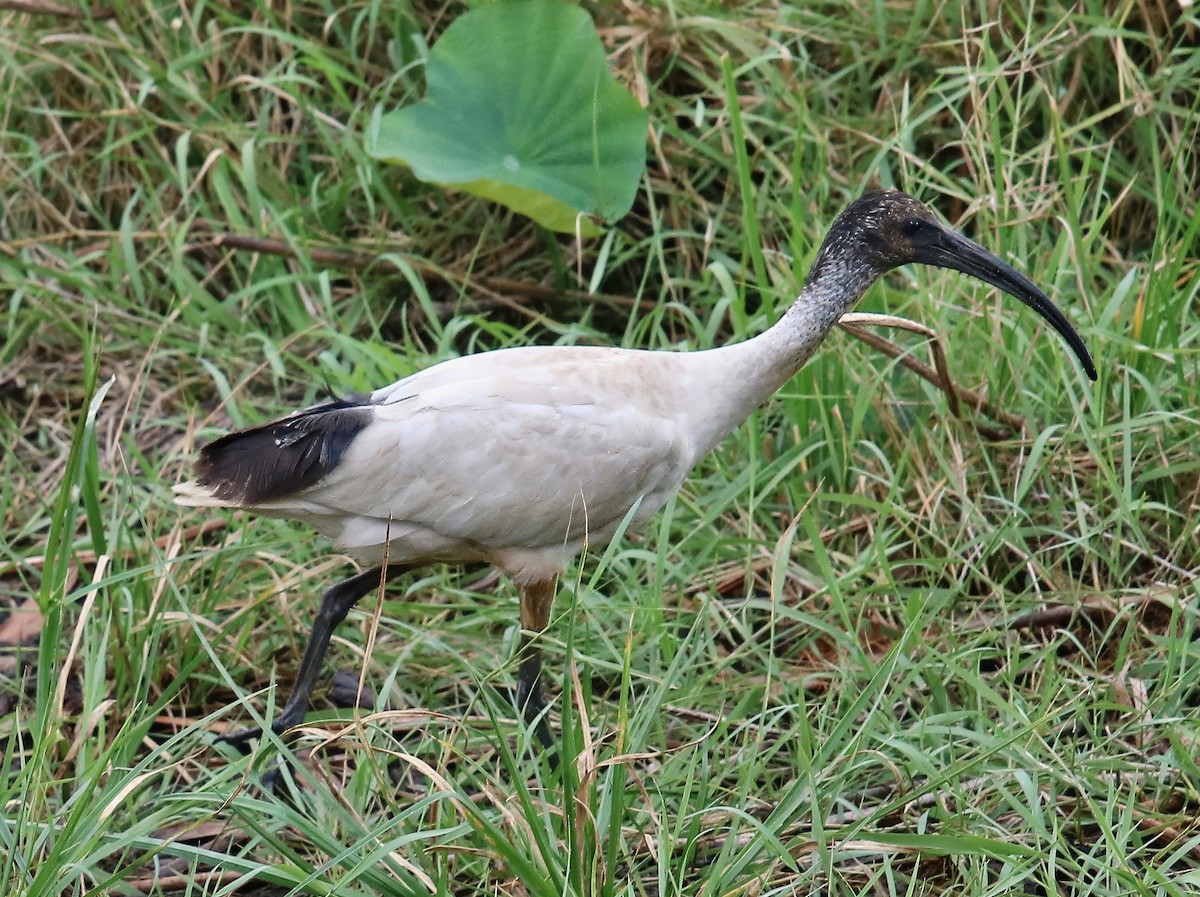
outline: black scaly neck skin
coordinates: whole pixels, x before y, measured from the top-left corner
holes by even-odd
[[[688,353],[694,373],[697,398],[689,426],[694,434],[694,456],[697,461],[742,423],[753,410],[763,404],[811,358],[836,322],[852,308],[883,272],[872,259],[862,253],[858,220],[844,216],[830,229],[798,297],[776,323],[766,331],[741,343],[702,352]]]

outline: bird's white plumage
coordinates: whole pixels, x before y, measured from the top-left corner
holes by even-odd
[[[588,542],[604,545],[636,504],[634,523],[657,511],[682,483],[704,446],[697,446],[688,428],[689,402],[665,383],[679,378],[661,375],[690,356],[599,348],[548,348],[506,350],[447,361],[375,392],[368,403],[375,416],[354,439],[331,473],[311,488],[254,506],[259,512],[306,521],[362,562],[381,563],[386,543],[388,563],[484,561],[494,563],[519,582],[550,578]]]

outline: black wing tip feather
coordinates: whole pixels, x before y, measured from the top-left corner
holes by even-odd
[[[242,506],[251,506],[277,500],[314,486],[334,470],[355,438],[374,418],[374,412],[363,396],[333,401],[302,410],[291,416],[263,425],[220,437],[202,449],[195,469],[197,485],[209,488],[215,498]]]

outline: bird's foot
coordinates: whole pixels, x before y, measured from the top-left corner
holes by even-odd
[[[289,730],[300,724],[303,720],[306,708],[305,703],[296,702],[288,704],[275,718],[270,725],[271,731],[278,736],[282,736]],[[249,743],[263,736],[264,730],[260,727],[252,727],[218,736],[216,740],[230,745],[237,749],[244,755],[249,753],[250,749]]]
[[[217,735],[216,742],[231,745],[244,755],[250,753],[250,742],[260,738],[264,732],[261,726],[239,730],[232,733]]]
[[[291,760],[276,756],[270,758],[265,769],[258,778],[257,783],[251,787],[256,794],[284,796],[291,802],[293,787],[284,787],[285,794],[281,794],[280,787],[287,785],[289,780],[281,775],[284,768],[292,769]],[[263,737],[264,731],[261,727],[252,727],[216,737],[216,741],[228,744],[235,748],[244,756],[249,755],[252,749],[251,742]],[[278,734],[282,734],[289,726],[278,728],[273,724],[270,728]]]

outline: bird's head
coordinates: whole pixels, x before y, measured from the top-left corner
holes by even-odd
[[[816,286],[823,277],[834,280],[840,277],[872,281],[887,271],[908,263],[917,263],[952,269],[984,281],[1013,296],[1036,311],[1054,327],[1076,354],[1089,377],[1096,380],[1096,369],[1087,348],[1066,317],[1036,285],[1008,264],[976,243],[941,223],[927,206],[900,191],[888,190],[867,193],[849,205],[836,220],[828,232],[807,279],[807,285]]]
[[[893,190],[870,192],[855,200],[838,217],[827,234],[817,261],[823,256],[838,257],[854,256],[879,274],[908,263],[925,261],[923,252],[945,229],[927,206],[906,194]]]

